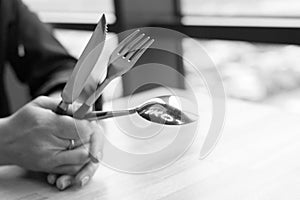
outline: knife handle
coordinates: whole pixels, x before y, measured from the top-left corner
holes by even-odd
[[[57,114],[62,115],[66,115],[68,110],[68,104],[67,104],[62,101],[61,101],[57,107],[56,112]]]

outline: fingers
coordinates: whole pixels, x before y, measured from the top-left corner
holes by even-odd
[[[53,174],[48,175],[48,182],[53,185],[56,181],[56,186],[59,190],[63,190],[73,185],[77,185],[84,186],[89,182],[91,178],[95,173],[98,167],[99,167],[99,163],[88,162],[85,166],[80,168],[80,166],[69,166],[67,165],[61,166],[56,169],[56,173],[65,174],[60,176],[59,177]],[[97,124],[93,124],[94,128],[96,128],[97,127],[99,129],[94,131],[96,132],[91,136],[90,146],[86,145],[85,146],[86,153],[88,152],[86,148],[89,148],[90,152],[94,155],[100,160],[102,159],[102,153],[103,141],[102,128],[96,126],[98,125]],[[73,174],[77,174],[76,177],[72,176]],[[80,169],[78,173],[78,171],[79,167]]]
[[[54,122],[56,131],[54,132],[57,137],[59,138],[66,139],[83,140],[84,138],[88,138],[92,135],[94,131],[91,127],[91,122],[90,122],[86,120],[79,120],[67,115],[58,115],[54,117]],[[47,96],[41,96],[32,101],[32,103],[39,107],[46,109],[51,110],[55,112],[60,101],[59,99],[46,97]],[[76,102],[70,107],[70,113],[72,109],[72,108],[77,106]]]
[[[63,175],[59,176],[54,174],[50,174],[47,176],[47,180],[50,185],[54,185],[54,183],[59,190],[63,190],[69,187],[73,184],[74,180],[74,176],[68,175]]]
[[[97,157],[99,142],[97,138],[96,139],[97,134],[93,134],[91,137],[91,145],[89,153],[89,156],[91,160],[93,163],[97,163],[99,162],[99,158]]]
[[[90,122],[85,120],[78,120],[68,116],[57,116],[56,119],[56,125],[57,131],[53,134],[57,135],[55,136],[62,139],[68,139],[81,140],[85,138],[89,138],[93,131],[91,127]]]
[[[51,116],[54,121],[52,123],[56,125],[52,127],[55,129],[54,135],[55,134],[58,138],[79,140],[85,138],[89,138],[93,131],[90,125],[90,122],[86,120],[79,120],[67,115],[55,115],[54,112],[55,112],[60,101],[57,99],[41,96],[34,100],[32,103],[41,108],[42,108],[53,111],[53,116]]]
[[[96,122],[93,122],[92,124],[94,132],[95,133],[91,136],[90,147],[90,154],[91,154],[99,160],[103,159],[102,158],[102,154],[103,142],[104,142],[103,137],[103,130],[101,126],[98,126]],[[76,176],[75,179],[75,184],[78,184],[82,186],[86,185],[94,174],[99,166],[99,162],[96,163],[92,162],[87,163]]]
[[[103,130],[101,126],[100,126],[95,122],[81,121],[87,123],[88,123],[85,128],[85,130],[81,129],[80,128],[80,124],[78,124],[76,131],[78,134],[74,133],[70,130],[72,127],[65,129],[69,130],[69,133],[65,133],[58,136],[57,137],[62,139],[63,140],[65,144],[65,148],[67,148],[70,144],[70,139],[74,137],[75,142],[75,146],[80,146],[80,144],[85,144],[89,142],[90,142],[90,146],[89,151],[94,162],[98,162],[96,156],[98,152],[99,151],[100,151],[103,145]]]
[[[60,101],[59,99],[55,98],[51,98],[44,96],[40,96],[38,97],[32,101],[32,103],[40,107],[45,109],[49,109],[53,111],[56,111],[58,105]]]
[[[89,146],[90,145],[85,145],[76,149],[62,152],[57,155],[58,157],[58,162],[64,161],[64,165],[55,168],[54,171],[55,173],[64,174],[64,175],[49,174],[47,177],[47,180],[49,184],[54,185],[54,183],[59,190],[63,190],[71,186],[74,178],[72,175],[74,175],[79,172],[79,171],[89,160],[88,154]]]
[[[48,174],[47,178],[47,182],[51,185],[52,185],[56,182],[57,178],[57,175],[55,174]]]
[[[69,187],[73,185],[79,185],[82,187],[86,185],[91,179],[92,178],[100,164],[94,164],[96,163],[89,162],[83,167],[75,177],[71,175],[65,174],[67,175],[62,175],[58,177],[58,176],[53,174],[49,174],[47,178],[49,184],[53,185],[55,182],[56,187],[60,190],[64,190]],[[67,168],[69,166],[63,166],[61,169],[65,167]],[[101,157],[100,155],[97,156]],[[55,180],[54,182],[52,181]]]
[[[103,130],[101,126],[98,126],[96,122],[91,122],[91,123],[93,127],[94,132],[91,136],[90,144],[90,148],[89,153],[90,153],[91,161],[95,163],[98,163],[101,158],[98,158],[98,155],[102,155],[97,153],[102,152],[103,144],[104,140],[103,139]]]
[[[88,144],[72,150],[62,151],[61,151],[56,154],[55,161],[57,164],[57,166],[64,165],[82,165],[86,163],[90,160],[89,155],[89,146]]]
[[[48,176],[48,182],[53,185],[54,183],[58,189],[63,190],[70,186],[75,184],[83,186],[87,184],[98,168],[99,164],[97,163],[87,162],[91,160],[88,156],[89,152],[100,160],[101,160],[102,156],[103,141],[103,131],[102,127],[95,122],[90,122],[90,126],[93,133],[91,136],[83,141],[84,145],[76,149],[67,151],[63,151],[57,154],[57,163],[63,162],[64,165],[58,167],[52,172],[59,174],[65,174],[60,176],[52,174]],[[70,144],[70,140],[63,140],[66,141],[66,148]],[[85,163],[86,164],[82,167],[81,163]],[[76,177],[71,176],[77,174]],[[80,145],[80,143],[77,144]]]
[[[73,175],[77,174],[81,169],[82,167],[82,165],[60,165],[62,166],[55,167],[52,171],[53,173],[58,174]]]
[[[74,140],[74,144],[73,149],[79,148],[83,145],[89,145],[90,139],[90,137],[86,138],[82,138],[78,140]],[[66,150],[70,147],[71,143],[71,139],[58,138],[60,143],[63,147],[62,148]],[[86,147],[85,149],[87,149]]]
[[[57,155],[58,157],[58,162],[67,161],[67,162],[63,164],[71,164],[80,165],[81,163],[81,167],[86,164],[89,160],[88,155],[89,145],[85,145],[76,149],[62,152]],[[61,176],[54,174],[49,174],[47,177],[47,181],[50,185],[54,185],[56,182],[56,187],[61,190],[63,190],[68,187],[72,184],[72,181],[71,181],[73,177],[70,175],[61,175]],[[68,172],[75,174],[78,172],[78,166],[74,166],[73,170],[71,166],[65,166],[61,167],[55,168],[56,172],[62,172],[62,169],[66,171],[71,170]],[[65,157],[69,158],[66,161]]]
[[[59,177],[56,182],[56,187],[60,190],[64,190],[72,185],[74,181],[74,176],[68,175],[63,175]]]
[[[99,163],[97,163],[89,162],[88,164],[84,166],[81,170],[76,176],[74,182],[74,184],[80,185],[82,187],[86,185],[91,179],[91,178],[95,173],[98,167],[99,167]],[[101,157],[100,155],[97,156]]]

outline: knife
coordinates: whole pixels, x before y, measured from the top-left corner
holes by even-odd
[[[58,114],[66,114],[70,103],[71,104],[77,99],[84,88],[85,84],[96,64],[101,53],[103,49],[106,37],[107,28],[105,15],[103,14],[100,19],[88,43],[76,64],[71,76],[68,81],[61,94],[62,100],[57,107],[56,112]],[[98,159],[89,153],[91,160],[95,163],[99,162]]]
[[[79,96],[83,89],[88,78],[96,64],[99,57],[103,49],[105,41],[106,35],[106,19],[104,13],[100,19],[88,43],[76,64],[71,76],[68,81],[61,94],[62,100],[59,105],[57,109],[57,114],[65,114],[68,108],[68,105],[73,103]]]

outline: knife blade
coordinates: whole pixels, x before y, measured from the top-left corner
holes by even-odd
[[[84,87],[87,80],[97,61],[103,49],[105,41],[106,35],[106,19],[104,13],[98,23],[95,30],[92,35],[88,43],[76,64],[71,76],[63,90],[62,94],[61,94],[63,102],[66,104],[70,104],[74,102],[79,96]]]

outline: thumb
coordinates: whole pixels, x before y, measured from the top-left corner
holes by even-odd
[[[55,112],[57,109],[57,107],[60,102],[60,100],[56,98],[52,98],[44,96],[40,96],[38,97],[31,102],[38,106],[42,108],[51,110]]]

